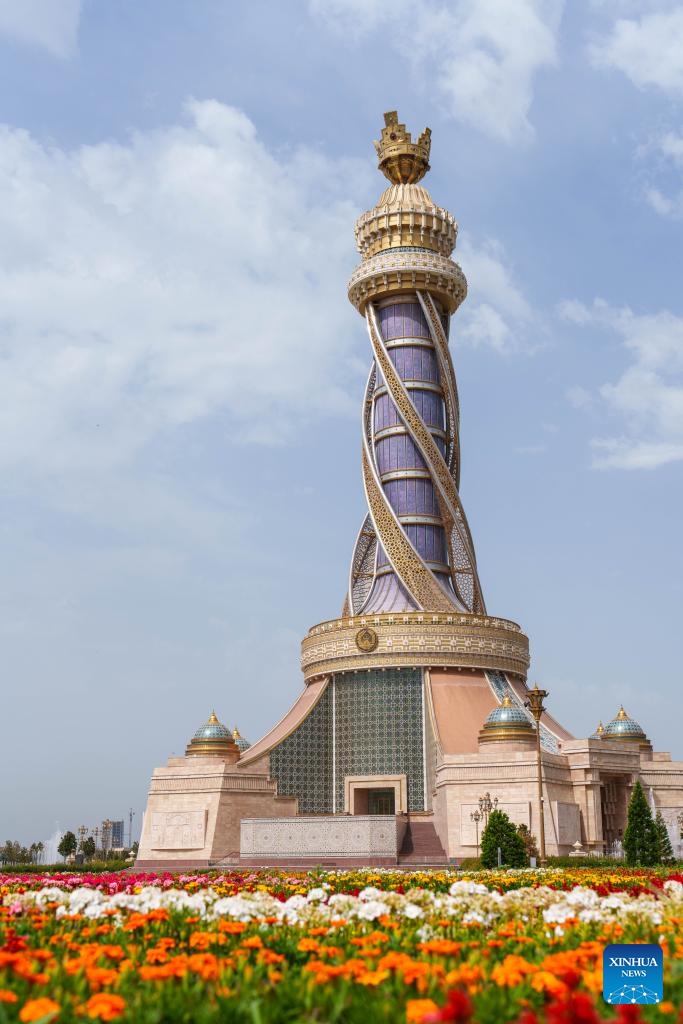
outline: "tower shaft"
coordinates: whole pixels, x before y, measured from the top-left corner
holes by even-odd
[[[376,143],[381,168],[392,182],[375,207],[356,222],[356,239],[363,260],[350,281],[349,298],[366,320],[373,358],[362,409],[362,470],[368,509],[353,553],[345,615],[418,611],[486,613],[472,539],[459,494],[460,465],[458,392],[448,341],[450,317],[467,293],[464,274],[450,257],[458,230],[452,215],[435,205],[426,189],[416,184],[428,168],[429,133],[425,131],[416,145],[393,113],[387,115],[381,143]]]

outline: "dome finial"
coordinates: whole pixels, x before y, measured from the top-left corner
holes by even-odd
[[[379,168],[392,184],[413,184],[421,180],[429,169],[429,158],[431,142],[431,129],[425,128],[415,143],[412,142],[411,133],[406,130],[405,124],[399,122],[396,110],[384,113],[385,126],[382,130],[381,140],[373,142],[379,159]]]
[[[195,733],[186,749],[186,756],[216,756],[236,760],[239,755],[239,750],[228,729],[221,723],[213,709],[208,719]]]

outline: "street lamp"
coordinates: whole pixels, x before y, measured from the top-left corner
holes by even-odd
[[[475,823],[476,839],[476,853],[477,859],[479,856],[479,823],[482,819],[483,816],[480,810],[475,810],[470,813],[471,820]]]
[[[497,808],[499,802],[497,797],[492,800],[489,792],[487,791],[484,795],[479,797],[478,803],[479,805],[480,816],[484,819],[485,827],[488,823],[488,818],[491,811]]]
[[[544,709],[543,701],[549,695],[547,691],[539,688],[537,683],[534,688],[528,692],[528,699],[525,703],[533,716],[536,723],[537,776],[540,835],[540,866],[544,868],[547,864],[545,838],[544,809],[542,763],[541,748],[540,720]]]

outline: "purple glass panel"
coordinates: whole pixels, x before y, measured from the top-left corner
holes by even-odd
[[[423,559],[440,562],[446,565],[448,564],[447,551],[444,532],[444,528],[425,524],[405,524],[404,529],[407,536]]]
[[[412,402],[418,413],[427,426],[443,429],[445,420],[443,400],[437,393],[414,388],[410,388],[409,391]]]
[[[384,307],[379,310],[379,320],[381,332],[385,340],[402,337],[409,337],[430,338],[428,326],[419,304],[415,303],[397,303],[393,305]]]
[[[439,383],[438,367],[435,353],[433,349],[422,346],[415,347],[406,345],[394,348],[389,350],[390,357],[402,379],[410,379],[423,380],[435,383]]]
[[[384,485],[384,490],[391,505],[397,514],[423,514],[439,516],[440,512],[433,485],[430,480],[418,479],[400,479],[387,481]]]
[[[399,425],[401,422],[394,404],[388,394],[379,395],[375,400],[375,414],[374,425],[376,432],[386,427]]]
[[[393,435],[380,439],[376,444],[377,462],[380,474],[399,469],[426,468],[426,465],[411,439],[404,435]]]

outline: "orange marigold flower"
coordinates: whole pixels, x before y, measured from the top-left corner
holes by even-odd
[[[18,1001],[17,995],[11,991],[6,989],[0,989],[0,1003],[13,1003]]]
[[[240,934],[246,930],[247,926],[246,922],[219,920],[218,927],[219,931],[230,934]]]
[[[424,942],[418,944],[417,948],[423,952],[449,956],[455,955],[461,951],[463,947],[463,943],[454,941],[447,939],[435,939]]]
[[[390,972],[386,970],[376,970],[372,971],[366,971],[356,977],[356,983],[367,986],[376,986],[380,984],[390,976]]]
[[[521,984],[527,974],[535,973],[538,969],[536,965],[532,965],[521,956],[511,954],[506,956],[502,963],[495,966],[491,972],[491,978],[495,984],[502,986],[511,987]]]
[[[412,999],[407,1001],[406,1006],[406,1020],[407,1024],[422,1024],[428,1018],[439,1012],[439,1007],[432,999]]]
[[[260,963],[271,965],[283,962],[285,959],[284,955],[276,953],[276,952],[270,949],[265,948],[260,951],[257,958]]]
[[[566,984],[553,974],[548,971],[541,970],[533,976],[531,983],[535,991],[549,993],[553,995],[560,995],[566,992],[568,988]]]
[[[40,999],[30,1000],[24,1004],[19,1013],[19,1020],[23,1022],[29,1022],[41,1020],[45,1018],[52,1021],[59,1013],[61,1008],[59,1004],[53,1000],[48,998],[38,998]]]
[[[119,974],[116,969],[93,966],[86,967],[85,974],[90,984],[94,987],[98,987],[112,984],[119,978]]]
[[[243,948],[251,949],[252,948],[263,948],[263,943],[262,939],[258,936],[252,936],[243,940],[240,944]]]
[[[84,1015],[91,1019],[97,1019],[105,1021],[109,1021],[114,1020],[122,1015],[125,1009],[126,1004],[124,999],[120,996],[108,993],[101,993],[91,996],[83,1008]]]
[[[303,952],[316,952],[320,949],[320,944],[316,939],[305,937],[297,943],[297,950]]]
[[[219,937],[207,932],[193,932],[189,938],[189,945],[191,948],[206,949]]]
[[[671,1014],[675,1012],[675,1007],[673,1003],[669,1001],[665,1001],[660,1003],[658,1007],[660,1013],[667,1014]]]

